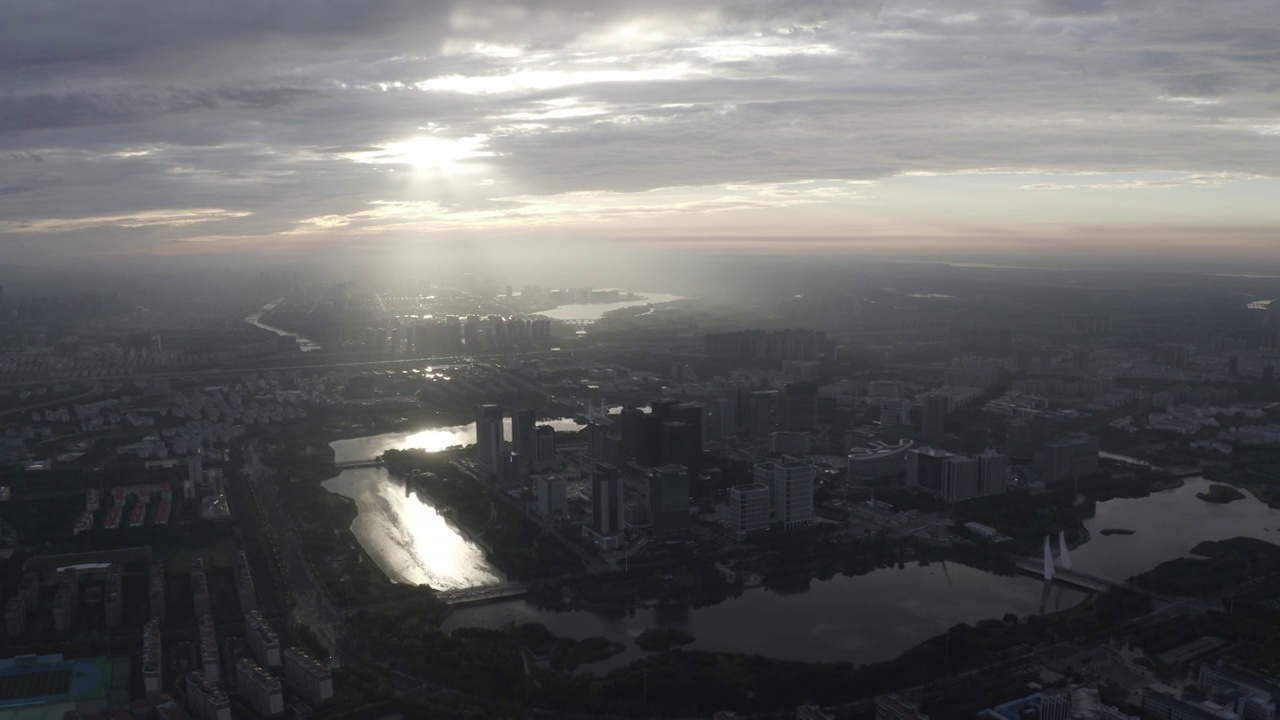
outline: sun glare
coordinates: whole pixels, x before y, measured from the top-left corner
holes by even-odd
[[[484,134],[456,139],[433,136],[420,136],[383,145],[380,150],[357,153],[347,156],[356,161],[364,163],[409,165],[418,170],[451,173],[459,172],[468,160],[493,155],[483,147],[488,139]]]

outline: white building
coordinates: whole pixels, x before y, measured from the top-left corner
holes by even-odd
[[[782,524],[785,530],[810,525],[814,518],[814,506],[813,502],[816,468],[810,461],[785,455],[781,461],[769,461],[755,465],[753,474],[755,482],[771,487],[771,521]]]
[[[728,527],[737,537],[741,538],[751,533],[768,529],[770,524],[770,487],[760,483],[733,486],[729,492],[729,512]]]

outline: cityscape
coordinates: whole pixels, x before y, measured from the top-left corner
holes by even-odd
[[[0,14],[0,720],[1276,720],[1280,706],[1280,364],[1280,7],[1272,0],[982,0],[961,5],[933,0],[595,0],[224,0],[217,2],[10,0]]]

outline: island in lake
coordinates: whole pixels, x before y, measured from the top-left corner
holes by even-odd
[[[1210,485],[1209,489],[1205,492],[1197,493],[1197,497],[1206,502],[1222,504],[1227,504],[1246,497],[1242,492],[1235,488],[1228,485],[1215,483]]]

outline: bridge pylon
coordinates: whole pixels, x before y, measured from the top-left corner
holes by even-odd
[[[1044,536],[1043,551],[1043,577],[1045,581],[1052,581],[1054,578],[1054,565],[1050,542],[1050,535]]]
[[[1065,531],[1060,531],[1058,540],[1059,544],[1059,557],[1058,561],[1061,568],[1070,570],[1072,567],[1072,562],[1065,538]]]

